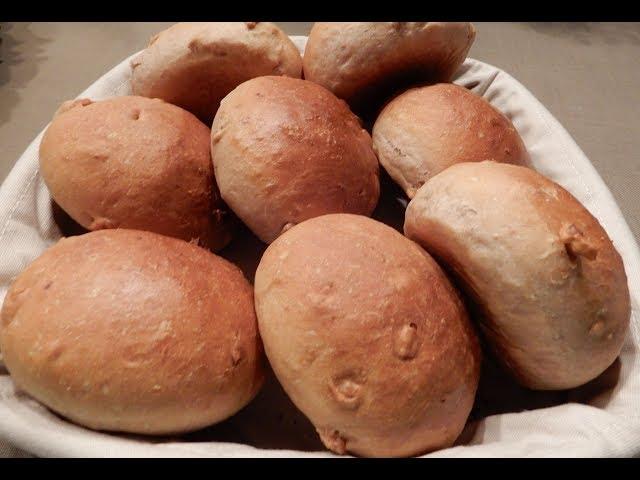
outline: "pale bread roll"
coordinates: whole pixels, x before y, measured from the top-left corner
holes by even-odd
[[[410,202],[406,214],[404,233],[438,258],[455,273],[484,315],[479,321],[486,338],[503,364],[523,386],[538,390],[556,390],[577,387],[595,378],[612,364],[621,351],[630,320],[630,298],[623,261],[602,226],[573,196],[557,184],[528,168],[491,162],[457,164],[445,170],[428,181]]]

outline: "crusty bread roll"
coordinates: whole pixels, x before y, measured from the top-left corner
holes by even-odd
[[[273,370],[292,401],[313,423],[326,447],[340,454],[348,452],[363,456],[409,456],[452,445],[462,430],[472,406],[479,378],[481,357],[478,342],[461,301],[445,275],[431,257],[418,246],[390,227],[367,217],[347,214],[331,214],[308,220],[292,228],[270,245],[263,257],[256,273],[255,298],[260,333]]]
[[[325,86],[339,97],[345,99],[355,110],[360,110],[368,103],[381,104],[386,96],[413,82],[448,82],[465,59],[475,37],[475,30],[472,24],[465,22],[316,22],[311,30],[304,53],[303,66],[305,78]]]
[[[430,86],[410,89],[387,104],[375,122],[372,133],[374,148],[382,165],[389,174],[404,190],[409,198],[413,198],[417,189],[430,178],[446,168],[456,163],[488,160],[529,166],[529,156],[522,140],[510,120],[485,100],[463,87],[453,84],[437,84]]]
[[[154,98],[161,98],[188,110],[210,125],[221,100],[239,84],[251,78],[264,75],[283,75],[300,78],[302,71],[302,60],[299,51],[286,34],[270,22],[187,22],[176,24],[152,38],[147,48],[131,62],[132,68],[131,86],[134,94]]]
[[[257,330],[251,287],[238,269],[227,261],[189,243],[149,232],[117,229],[96,232],[61,240],[38,258],[15,280],[4,301],[0,324],[0,345],[6,366],[16,386],[59,414],[92,429],[148,434],[172,434],[194,430],[220,421],[234,414],[255,396],[263,380],[263,354]]]
[[[304,80],[273,76],[264,76],[247,81],[238,87],[224,99],[213,123],[211,152],[216,176],[222,197],[239,218],[264,242],[269,243],[290,226],[312,217],[330,213],[350,213],[370,215],[377,203],[379,195],[379,167],[370,136],[344,102],[319,85]]]
[[[230,241],[230,217],[217,189],[210,157],[210,130],[189,112],[161,100],[132,96],[124,96],[96,102],[84,99],[63,104],[44,134],[40,147],[40,171],[53,198],[74,220],[87,229],[130,228],[150,231],[191,241],[214,250],[220,249]]]
[[[488,162],[455,164],[429,180],[417,193],[406,211],[405,234],[419,243],[452,269],[480,307],[483,317],[480,322],[484,334],[502,362],[525,387],[542,390],[567,389],[586,383],[603,372],[619,355],[629,323],[630,301],[626,275],[621,258],[597,220],[566,190],[532,170],[518,166]]]

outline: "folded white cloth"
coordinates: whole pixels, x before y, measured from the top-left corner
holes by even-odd
[[[610,192],[589,161],[560,124],[522,85],[502,70],[469,58],[458,72],[455,82],[481,95],[510,118],[524,139],[536,169],[568,189],[599,219],[623,257],[631,291],[633,312],[630,331],[619,361],[608,373],[605,388],[596,384],[566,394],[563,398],[570,402],[545,408],[492,415],[470,424],[463,435],[465,444],[430,454],[438,457],[483,456],[640,456],[640,330],[638,309],[640,297],[640,257],[636,243]],[[238,443],[207,441],[166,441],[93,432],[61,419],[36,402],[15,392],[10,378],[0,366],[0,438],[37,456],[173,456],[331,456],[328,452],[267,449]],[[42,132],[25,151],[0,189],[0,302],[4,297],[11,281],[34,259],[62,235],[53,219],[49,194],[38,172],[38,149]],[[130,93],[128,58],[97,81],[80,96],[96,100]],[[292,37],[302,52],[307,37]],[[546,405],[544,394],[530,394]],[[509,404],[510,398],[494,399]]]

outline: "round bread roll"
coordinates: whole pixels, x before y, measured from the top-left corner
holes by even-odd
[[[3,304],[0,325],[0,344],[6,366],[16,386],[59,414],[91,429],[147,434],[175,434],[195,430],[221,421],[237,412],[255,396],[263,381],[263,354],[257,330],[251,287],[238,269],[227,261],[189,243],[149,232],[118,229],[101,231],[61,240],[32,263],[13,283]]]
[[[445,275],[432,258],[417,245],[390,227],[366,217],[347,214],[332,214],[311,219],[292,228],[269,246],[258,268],[255,283],[255,299],[260,333],[273,370],[292,401],[312,422],[326,447],[339,454],[349,452],[363,456],[410,456],[452,445],[461,432],[472,407],[479,379],[481,356],[478,342],[461,301]]]
[[[303,61],[304,77],[322,85],[339,97],[344,99],[354,108],[358,110],[371,101],[381,104],[386,96],[411,83],[424,81],[437,82],[448,82],[465,59],[475,37],[475,29],[471,23],[441,22],[316,22],[311,30],[305,50]]]
[[[510,120],[485,100],[463,87],[453,84],[437,84],[429,86],[411,89],[400,95],[387,104],[375,122],[372,132],[374,148],[383,167],[405,192],[409,199],[430,178],[446,168],[457,163],[489,160],[529,166],[529,156],[522,140]]]
[[[85,99],[65,103],[59,110],[44,135],[40,146],[40,172],[54,200],[78,223],[89,230],[124,228],[146,230],[195,242],[214,250],[220,249],[230,241],[230,217],[217,189],[210,157],[210,130],[189,112],[161,100],[132,96],[124,96],[96,102]]]
[[[613,363],[621,350],[630,319],[630,301],[626,275],[621,258],[597,220],[570,194],[558,185],[528,168],[491,162],[455,164],[429,180],[408,205],[404,230],[406,235],[420,244],[452,269],[483,312],[480,323],[486,338],[504,365],[523,386],[538,390],[555,390],[575,387],[594,379]]]
[[[211,151],[216,176],[222,197],[232,210],[262,241],[269,243],[285,230],[306,219],[330,213],[349,213],[370,215],[376,206],[380,194],[378,160],[373,150],[371,137],[345,103],[317,84],[303,80],[284,77],[264,76],[247,81],[238,87],[223,100],[212,126]]]
[[[240,83],[252,78],[265,75],[284,75],[300,79],[302,71],[302,59],[299,51],[287,35],[272,23],[264,22],[196,22],[176,24],[152,38],[147,48],[131,62],[132,69],[131,86],[134,94],[154,98],[160,98],[188,110],[210,125],[221,100]]]

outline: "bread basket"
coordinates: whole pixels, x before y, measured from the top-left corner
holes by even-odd
[[[492,389],[483,415],[472,417],[456,446],[427,455],[434,457],[544,457],[567,456],[593,457],[636,456],[640,454],[640,358],[638,351],[640,344],[640,256],[636,242],[610,192],[588,159],[561,125],[529,91],[510,75],[496,67],[468,58],[458,72],[454,81],[480,95],[509,117],[523,138],[536,169],[569,190],[604,226],[624,260],[632,301],[632,318],[626,342],[618,361],[596,380],[578,389],[557,393],[527,393],[511,387],[497,386]],[[281,408],[268,402],[284,401],[277,385],[268,386],[268,392],[228,427],[222,426],[180,438],[147,438],[95,432],[75,425],[59,417],[29,398],[16,392],[9,376],[0,362],[0,437],[35,455],[51,457],[256,457],[333,456],[317,442],[301,414],[290,407]],[[0,189],[0,301],[4,298],[8,287],[17,274],[62,236],[51,209],[51,198],[38,172],[38,149],[42,132],[18,160]],[[126,59],[98,80],[79,96],[97,100],[129,93],[130,59]],[[307,37],[291,37],[302,52]]]

